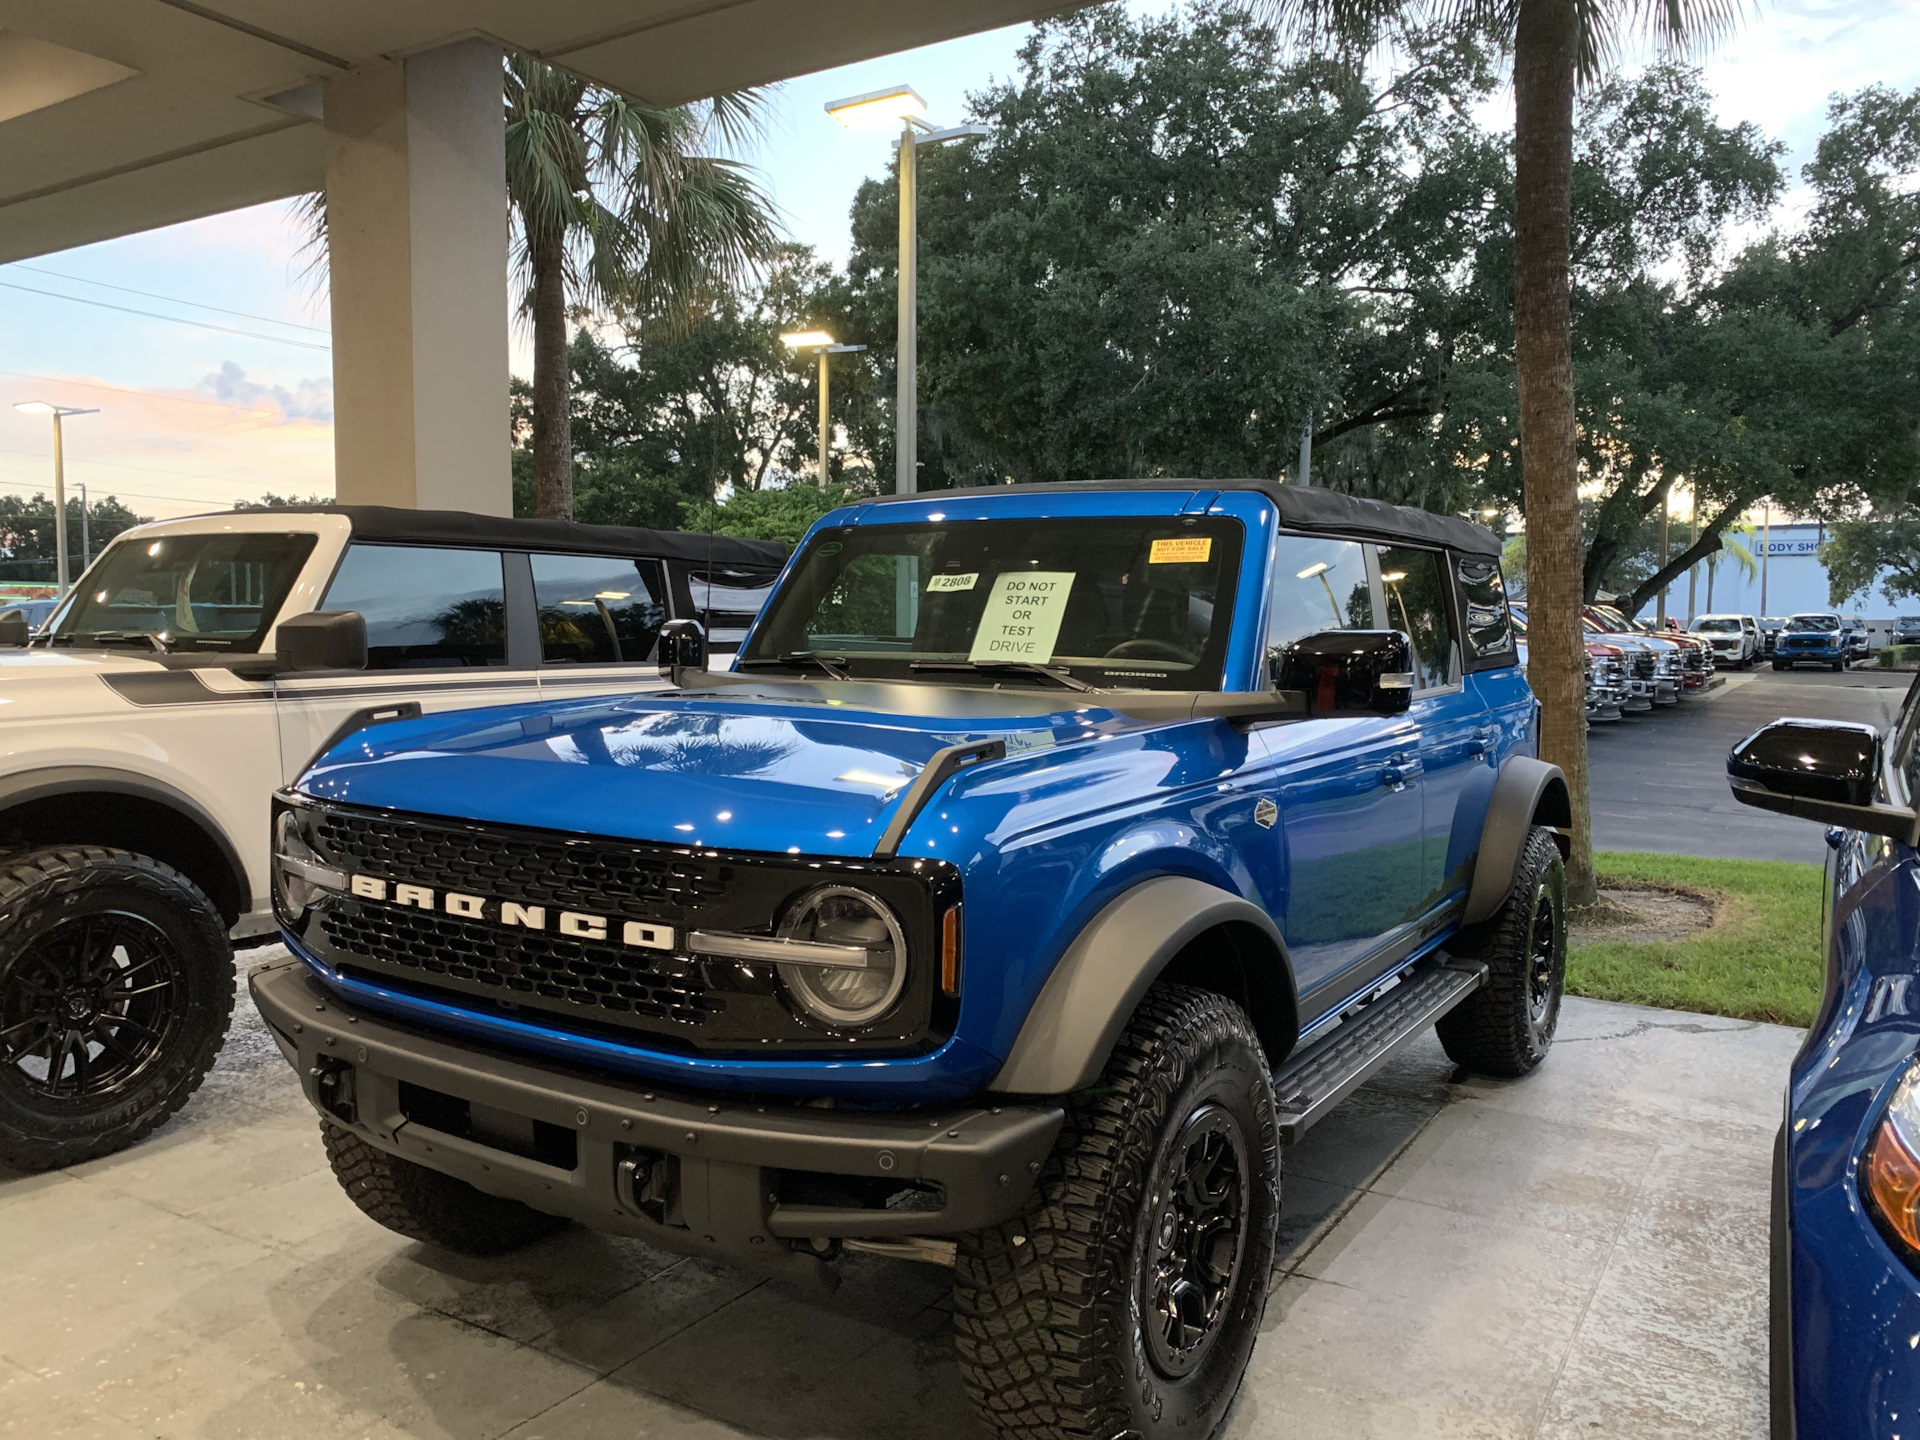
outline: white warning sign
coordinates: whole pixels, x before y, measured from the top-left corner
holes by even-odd
[[[1007,660],[1043,663],[1051,660],[1076,572],[1004,572],[996,578],[985,605],[968,658],[975,661]]]

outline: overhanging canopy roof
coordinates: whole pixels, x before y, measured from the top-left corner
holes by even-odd
[[[0,0],[0,263],[314,190],[324,182],[325,143],[312,84],[346,71],[477,35],[560,64],[591,80],[656,104],[678,103],[1068,10],[1080,0],[464,0]]]

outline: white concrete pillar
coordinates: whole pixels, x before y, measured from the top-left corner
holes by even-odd
[[[328,81],[325,88],[329,270],[332,317],[337,499],[345,502],[511,514],[508,414],[508,234],[501,51],[484,41],[470,40]]]

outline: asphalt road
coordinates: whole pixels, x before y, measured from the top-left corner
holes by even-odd
[[[1724,759],[1732,745],[1768,721],[1785,716],[1860,721],[1885,729],[1893,721],[1913,676],[1867,668],[1839,674],[1807,670],[1780,672],[1763,667],[1747,673],[1726,673],[1726,684],[1706,695],[1629,720],[1591,727],[1588,744],[1595,848],[1824,863],[1823,827],[1752,809],[1734,802],[1725,777]]]

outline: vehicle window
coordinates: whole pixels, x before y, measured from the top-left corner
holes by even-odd
[[[1704,617],[1695,624],[1694,629],[1697,633],[1709,634],[1740,633],[1743,627],[1738,620],[1728,617]]]
[[[1515,650],[1502,576],[1496,560],[1476,557],[1461,557],[1455,573],[1460,587],[1469,652],[1477,658],[1513,655]]]
[[[710,572],[691,572],[688,577],[688,586],[692,605],[696,614],[705,618],[709,625],[745,627],[758,615],[772,591],[777,575],[715,570]]]
[[[630,558],[537,554],[530,557],[540,628],[544,664],[645,662],[653,652],[666,612],[659,593],[655,562]]]
[[[497,551],[356,544],[350,546],[321,606],[327,610],[357,610],[367,621],[370,669],[505,665],[506,661],[505,603],[502,560]]]
[[[1798,631],[1832,632],[1840,628],[1838,617],[1828,614],[1804,614],[1794,616],[1786,622],[1786,628]]]
[[[1233,611],[1232,594],[1243,534],[1240,524],[1223,518],[1071,517],[837,527],[817,532],[773,598],[736,668],[779,667],[796,651],[822,656],[852,675],[954,683],[955,674],[1008,663],[1050,666],[1100,688],[1216,689],[1219,685]],[[1001,671],[997,683],[1022,683],[1018,675]]]
[[[1306,636],[1330,630],[1378,628],[1362,543],[1284,535],[1277,538],[1268,635],[1268,647],[1280,650]]]
[[[1439,688],[1452,683],[1456,676],[1455,649],[1439,556],[1436,552],[1405,547],[1383,546],[1377,549],[1387,613],[1387,624],[1408,634],[1412,644],[1417,689]]]
[[[94,643],[136,642],[147,648],[146,636],[158,636],[170,650],[255,653],[316,542],[314,534],[227,534],[118,539],[89,574],[86,591],[77,593],[53,632],[55,643]]]

